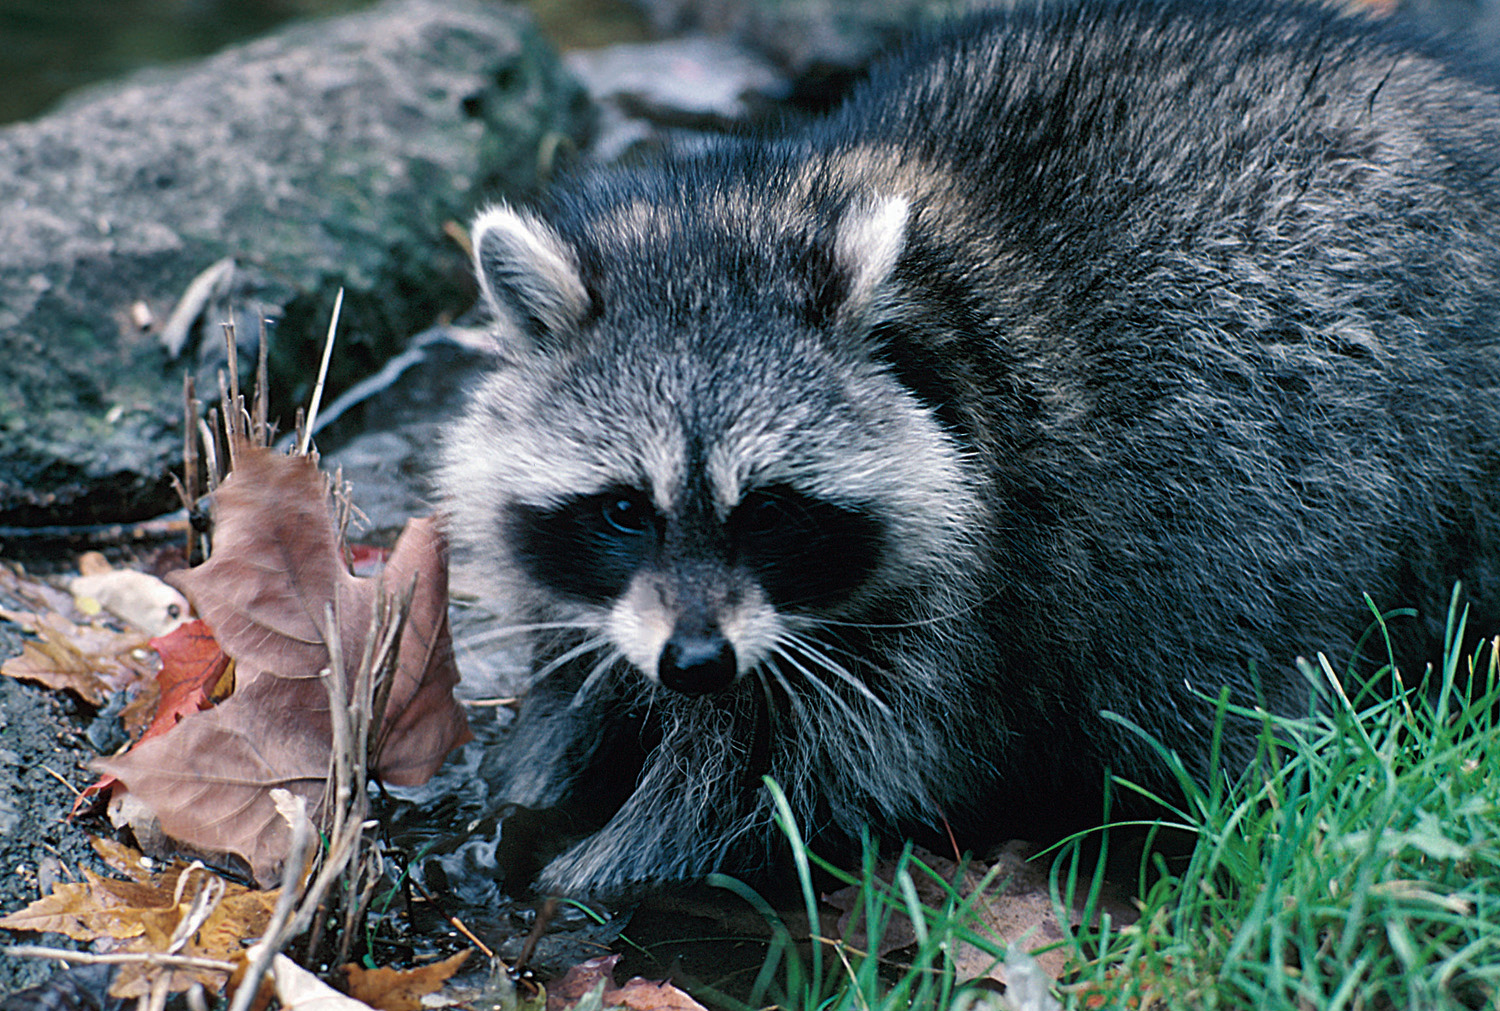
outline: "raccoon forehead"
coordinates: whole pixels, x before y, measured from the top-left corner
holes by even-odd
[[[617,388],[603,387],[597,379],[559,376],[530,362],[496,370],[473,396],[469,411],[454,428],[445,447],[445,467],[451,481],[480,488],[488,499],[523,503],[546,508],[576,497],[623,486],[653,490],[659,508],[666,509],[686,476],[686,437],[676,414]]]
[[[963,482],[960,450],[927,408],[886,373],[867,362],[845,362],[828,376],[822,389],[806,386],[740,387],[747,408],[733,413],[701,455],[707,482],[721,511],[733,508],[751,489],[782,484],[816,498],[854,505],[879,502],[895,504],[915,495],[914,500]]]
[[[893,454],[916,451],[930,458],[945,452],[919,425],[899,417],[913,408],[888,390],[864,389],[866,403],[857,405],[838,393],[839,382],[830,376],[823,390],[807,380],[778,383],[769,377],[717,372],[691,384],[668,368],[643,376],[617,377],[606,387],[602,375],[543,385],[513,376],[495,376],[482,392],[449,456],[453,468],[484,475],[480,485],[508,500],[546,508],[618,487],[644,490],[663,514],[679,511],[688,495],[709,495],[713,511],[725,517],[752,489],[784,484],[817,498],[851,502],[873,500]]]

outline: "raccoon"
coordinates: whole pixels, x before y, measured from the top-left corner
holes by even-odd
[[[1315,690],[1295,660],[1318,652],[1372,674],[1388,653],[1361,640],[1376,609],[1413,608],[1391,624],[1391,640],[1409,676],[1433,656],[1456,581],[1477,605],[1470,626],[1494,632],[1500,514],[1500,92],[1488,74],[1394,26],[1299,4],[1089,0],[977,14],[930,32],[878,66],[836,112],[771,138],[729,138],[645,167],[584,172],[528,210],[494,206],[472,228],[478,275],[497,335],[497,363],[446,440],[440,478],[453,539],[529,648],[534,682],[495,769],[503,796],[521,805],[589,811],[589,832],[542,868],[536,885],[545,892],[604,897],[722,871],[750,873],[776,866],[781,843],[768,776],[816,849],[876,836],[949,838],[978,847],[1043,824],[1094,820],[1110,773],[1162,791],[1172,779],[1150,736],[1201,777],[1211,775],[1216,699],[1291,715],[1308,713]],[[1229,717],[1221,768],[1232,771],[1253,757],[1255,721]]]

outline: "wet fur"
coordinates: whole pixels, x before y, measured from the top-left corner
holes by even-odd
[[[1492,631],[1500,525],[1500,99],[1484,76],[1395,31],[1307,6],[1125,2],[1068,4],[977,16],[917,41],[883,65],[837,114],[784,140],[725,142],[652,168],[593,174],[560,188],[534,213],[495,209],[475,227],[481,278],[496,315],[500,362],[447,442],[441,478],[455,540],[529,641],[538,677],[496,770],[505,797],[528,806],[596,804],[603,824],[543,870],[543,890],[592,895],[768,865],[779,843],[762,774],[782,784],[807,834],[835,845],[870,825],[889,835],[952,828],[963,843],[985,843],[1047,815],[1093,817],[1106,769],[1160,788],[1165,768],[1139,738],[1100,716],[1107,709],[1136,721],[1205,775],[1213,711],[1201,694],[1305,713],[1311,694],[1294,658],[1324,651],[1342,666],[1371,620],[1361,600],[1420,612],[1392,626],[1408,672],[1431,658],[1454,581],[1464,580],[1480,632]],[[787,488],[869,523],[873,562],[857,585],[814,607],[773,601],[716,534],[747,494]],[[611,601],[559,590],[565,545],[518,546],[526,520],[612,488],[641,489],[659,518],[651,570]],[[726,691],[691,698],[657,683],[653,653],[689,611],[722,624],[745,668]],[[1231,726],[1229,765],[1245,760],[1253,727]]]

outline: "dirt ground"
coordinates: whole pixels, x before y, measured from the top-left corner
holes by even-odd
[[[66,821],[74,796],[71,787],[80,789],[96,777],[85,766],[99,754],[87,743],[83,710],[61,693],[0,676],[0,912],[16,911],[49,890],[56,880],[73,880],[82,865],[103,871],[87,842],[87,832]],[[56,971],[53,962],[0,955],[0,996],[34,984]],[[77,944],[59,935],[20,935],[0,930],[0,942],[76,948]],[[15,627],[0,622],[0,661],[20,652],[21,637]]]

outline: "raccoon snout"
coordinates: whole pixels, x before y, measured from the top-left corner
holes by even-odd
[[[734,648],[723,635],[715,631],[707,634],[684,634],[676,631],[663,646],[658,662],[657,672],[660,683],[671,689],[693,696],[722,691],[733,682],[738,668]]]

